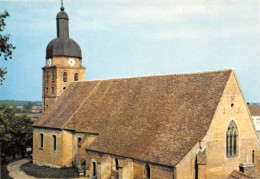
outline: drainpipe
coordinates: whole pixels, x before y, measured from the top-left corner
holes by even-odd
[[[173,167],[173,179],[176,179],[176,167]]]

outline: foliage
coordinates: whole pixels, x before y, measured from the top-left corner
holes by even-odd
[[[37,106],[41,106],[42,105],[42,101],[27,101],[13,100],[0,100],[0,104],[8,104],[14,106],[14,105],[18,106],[22,106],[30,102],[32,102],[36,104]]]
[[[10,108],[10,106],[5,104],[1,104],[0,107],[0,138],[1,152],[1,157],[4,161],[5,160],[7,156],[13,156],[15,159],[15,155],[19,155],[24,156],[26,151],[26,149],[28,146],[32,147],[32,130],[33,132],[32,123],[33,123],[31,119],[25,115],[19,116],[15,116],[14,110]]]
[[[7,163],[1,165],[1,174],[0,178],[5,179],[13,179],[13,178],[9,176],[9,172],[7,168],[7,165],[11,162],[13,162],[13,159],[12,161],[8,161]]]
[[[28,102],[28,103],[23,105],[25,113],[26,112],[31,112],[32,107],[36,105],[36,103],[32,102]]]
[[[9,42],[10,38],[10,34],[3,34],[3,32],[5,28],[6,25],[5,20],[6,17],[10,16],[8,12],[9,11],[5,11],[1,14],[0,15],[0,57],[3,57],[5,60],[12,59],[12,51],[16,48],[13,44]],[[1,86],[4,79],[5,81],[4,75],[7,73],[6,68],[2,68],[4,67],[0,68],[0,84]]]

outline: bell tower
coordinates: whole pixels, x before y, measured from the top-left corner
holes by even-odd
[[[46,50],[46,65],[42,68],[43,72],[43,81],[42,104],[42,108],[44,112],[48,108],[50,104],[54,102],[60,95],[69,85],[72,81],[81,81],[85,80],[85,70],[86,68],[82,66],[82,58],[81,49],[79,45],[73,40],[69,36],[69,19],[67,14],[64,10],[65,10],[62,2],[61,11],[57,15],[56,19],[57,23],[57,37],[48,43]]]

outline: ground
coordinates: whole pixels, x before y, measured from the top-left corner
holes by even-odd
[[[25,174],[20,168],[21,164],[22,166],[23,164],[28,162],[28,159],[21,159],[23,160],[19,160],[11,163],[7,166],[7,168],[9,172],[9,176],[15,179],[17,178],[18,179],[18,178],[23,179],[23,178],[26,179],[33,179],[36,177],[32,177]]]
[[[7,167],[8,172],[5,171],[5,175],[4,176],[2,175],[3,178],[8,179],[26,179],[45,178],[72,178],[76,179],[79,178],[77,171],[77,169],[72,167],[68,168],[64,168],[58,169],[56,168],[42,167],[34,165],[27,159],[19,159],[21,160],[16,160],[8,164]],[[80,179],[84,179],[84,177],[80,177]],[[1,166],[6,168],[6,165]]]

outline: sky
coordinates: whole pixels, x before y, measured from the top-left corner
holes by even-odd
[[[64,7],[69,16],[70,38],[74,39],[81,47],[83,59],[83,66],[87,67],[86,72],[86,80],[106,79],[126,77],[156,75],[199,72],[234,68],[246,101],[251,102],[260,102],[260,0],[144,0],[64,0]],[[0,67],[7,67],[6,79],[0,89],[0,99],[27,100],[41,100],[42,90],[42,68],[45,64],[47,44],[56,37],[56,16],[60,9],[61,4],[60,0],[0,0],[0,12],[7,10],[11,16],[6,19],[7,25],[4,32],[11,35],[10,42],[16,46],[12,60],[4,61],[1,57],[0,62]]]

